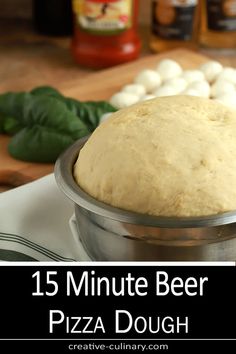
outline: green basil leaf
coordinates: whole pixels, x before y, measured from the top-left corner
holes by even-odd
[[[4,133],[4,124],[5,116],[4,115],[0,113],[0,134],[3,133]]]
[[[22,92],[16,93],[9,92],[4,94],[0,95],[0,112],[5,118],[8,117],[13,117],[23,123],[24,115],[24,108],[27,103],[31,101],[32,95],[29,93]]]
[[[12,138],[8,146],[8,151],[14,158],[26,161],[45,163],[50,163],[54,162],[61,153],[64,150],[74,142],[73,138],[68,135],[58,132],[43,126],[33,126],[31,127],[27,127],[23,129],[17,134]]]
[[[16,158],[28,161],[43,162],[54,162],[63,150],[76,140],[89,134],[89,132],[85,124],[80,120],[70,111],[68,109],[65,104],[54,97],[40,95],[38,96],[33,96],[30,102],[27,102],[24,111],[24,118],[25,128],[13,137],[9,145],[9,151],[12,156]]]
[[[65,97],[58,91],[52,87],[46,86],[42,86],[34,89],[29,93],[23,92],[14,93],[10,92],[0,95],[0,133],[5,133],[11,135],[15,134],[10,143],[9,147],[9,151],[12,156],[19,159],[35,162],[54,162],[60,153],[77,139],[87,135],[95,129],[99,124],[101,117],[104,113],[116,111],[116,109],[107,102],[103,101],[93,102],[94,101],[81,102],[74,99]]]
[[[115,112],[117,109],[105,101],[93,101],[81,102],[71,98],[67,98],[66,103],[67,107],[74,113],[85,123],[89,130],[91,132],[96,129],[96,128],[99,124],[102,115],[108,112]]]
[[[31,94],[36,95],[44,95],[48,96],[59,97],[57,98],[63,97],[59,91],[52,87],[48,86],[41,86],[37,87],[32,90],[31,89]]]
[[[41,125],[46,126],[55,130],[66,134],[70,134],[72,138],[77,139],[83,136],[88,133],[88,129],[87,129],[85,124],[75,116],[72,112],[68,110],[67,106],[62,102],[54,97],[46,96],[34,96],[31,100],[25,107],[24,112],[24,122],[26,126]]]
[[[18,120],[12,117],[5,117],[3,124],[3,132],[10,135],[13,135],[20,131],[23,127],[22,126]]]

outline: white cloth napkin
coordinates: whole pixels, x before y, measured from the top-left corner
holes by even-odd
[[[41,261],[86,261],[90,260],[83,248],[75,229],[75,225],[73,217],[73,205],[63,194],[57,187],[53,174],[51,174],[36,181],[0,194],[0,260],[15,261],[32,261],[36,260]],[[72,224],[70,229],[69,222]]]

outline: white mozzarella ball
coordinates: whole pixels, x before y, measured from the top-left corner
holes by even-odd
[[[194,96],[201,97],[201,93],[198,91],[194,89],[188,88],[182,93],[183,95]]]
[[[173,78],[167,81],[166,81],[165,85],[169,85],[174,87],[176,91],[176,94],[178,94],[184,91],[187,87],[187,83],[185,79],[181,77],[175,77],[177,78]]]
[[[144,86],[140,84],[127,84],[129,85],[125,85],[122,89],[122,92],[132,93],[140,97],[146,94],[146,90]]]
[[[223,67],[222,66],[219,62],[212,60],[201,65],[199,69],[202,71],[205,77],[208,82],[213,82],[222,71]]]
[[[236,109],[236,92],[230,92],[216,98],[215,100],[216,100],[221,103],[231,108],[232,108]]]
[[[160,62],[156,68],[157,71],[160,75],[162,79],[162,81],[166,81],[175,77],[177,77],[181,75],[183,70],[182,69],[180,65],[175,61],[170,59],[165,59],[161,61]]]
[[[134,81],[137,84],[143,85],[145,88],[147,92],[151,92],[157,88],[161,85],[161,79],[160,75],[156,71],[148,69],[141,71],[136,77]]]
[[[222,79],[217,79],[215,83],[211,86],[211,96],[213,97],[217,97],[225,94],[229,92],[233,92],[235,89],[234,84],[230,82]]]
[[[110,104],[119,109],[130,106],[138,102],[140,98],[136,95],[131,93],[123,92],[119,92],[115,94],[110,98]]]
[[[206,97],[207,99],[210,95],[210,90],[211,92],[210,86],[207,81],[196,81],[191,83],[190,83],[188,87],[188,90],[192,89],[198,91],[201,96],[202,97]]]
[[[164,85],[159,88],[155,91],[152,93],[157,97],[170,96],[177,95],[176,88],[173,86],[169,85],[165,84],[167,85]]]
[[[108,112],[106,113],[101,116],[99,124],[100,124],[105,121],[109,118],[110,118],[110,117],[112,114],[112,112]]]
[[[156,97],[155,95],[151,94],[146,94],[148,95],[144,95],[141,99],[141,101],[144,101],[152,99]]]
[[[236,69],[229,67],[225,67],[220,73],[217,77],[218,80],[226,80],[234,84],[236,84]]]
[[[182,76],[187,82],[189,85],[191,82],[198,81],[204,81],[205,79],[205,77],[202,71],[198,70],[185,70],[182,75]]]

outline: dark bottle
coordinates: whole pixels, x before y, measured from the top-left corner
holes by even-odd
[[[236,0],[201,0],[201,24],[200,39],[200,43],[204,46],[212,48],[227,48],[236,49]]]
[[[36,30],[40,33],[47,35],[58,36],[68,35],[72,34],[73,25],[73,21],[72,8],[71,0],[33,0],[33,16],[34,26]]]
[[[197,46],[199,11],[199,0],[152,0],[152,16],[151,29],[152,33],[150,41],[150,46],[153,51],[158,52],[174,49],[174,48],[183,47],[196,50]]]

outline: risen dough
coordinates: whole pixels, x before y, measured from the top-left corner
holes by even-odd
[[[110,205],[124,209],[146,214],[166,216],[203,216],[220,213],[236,209],[236,112],[215,101],[198,97],[180,96],[173,96],[149,100],[121,110],[113,114],[110,118],[97,128],[83,148],[75,165],[74,172],[75,179],[82,188],[93,197]]]

